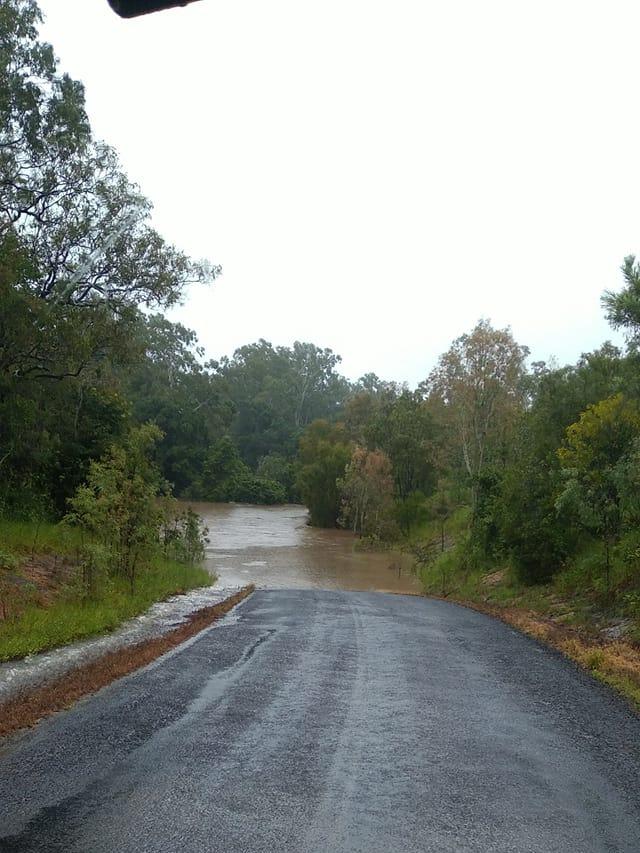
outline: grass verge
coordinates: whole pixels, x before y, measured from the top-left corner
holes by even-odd
[[[180,564],[157,555],[148,569],[139,573],[133,594],[124,578],[104,578],[91,597],[83,596],[78,588],[74,557],[80,544],[79,533],[62,525],[0,521],[0,562],[11,567],[0,580],[0,594],[10,595],[7,619],[0,619],[0,662],[19,658],[91,636],[111,631],[125,620],[143,612],[153,603],[194,588],[211,585],[215,579],[204,568]]]
[[[194,612],[184,624],[161,637],[152,639],[108,653],[97,660],[80,667],[58,679],[19,696],[0,706],[0,738],[23,728],[30,727],[46,716],[69,707],[79,699],[146,665],[210,625],[229,611],[254,591],[255,587],[251,584],[220,603]]]

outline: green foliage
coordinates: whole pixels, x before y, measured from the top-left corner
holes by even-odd
[[[233,414],[233,404],[227,397],[222,381],[200,362],[202,352],[198,346],[195,333],[179,324],[170,322],[159,314],[140,319],[137,329],[139,346],[144,355],[122,371],[125,388],[132,402],[132,414],[137,422],[154,421],[165,434],[157,449],[157,460],[164,478],[171,483],[176,494],[201,497],[193,492],[201,474],[209,448],[223,435],[228,432]]]
[[[462,539],[456,547],[442,552],[435,552],[434,558],[423,563],[419,570],[419,576],[424,586],[430,591],[446,597],[450,593],[454,576],[461,571],[461,567],[467,558],[467,552],[464,541]]]
[[[341,507],[341,498],[339,482],[344,475],[346,467],[351,457],[351,451],[343,424],[333,425],[323,420],[318,420],[309,425],[300,440],[299,465],[297,480],[297,488],[310,513],[310,523],[314,526],[331,528],[337,525]]]
[[[604,546],[604,566],[606,587],[610,586],[611,558],[611,547],[619,536],[623,519],[620,487],[625,480],[621,480],[621,469],[626,467],[625,457],[631,452],[635,441],[640,434],[640,411],[636,402],[627,400],[622,394],[617,394],[587,408],[581,415],[578,421],[567,428],[565,445],[558,449],[558,454],[564,474],[564,486],[558,498],[557,507],[572,514],[587,531],[600,538]]]
[[[528,432],[525,427],[518,443],[518,451],[504,473],[497,514],[497,520],[502,543],[520,580],[526,583],[539,583],[548,581],[559,570],[568,551],[569,539],[566,522],[558,518],[556,507],[556,496],[560,480],[557,462],[554,458],[538,459],[532,451],[528,438]]]
[[[163,435],[156,426],[150,424],[133,429],[122,446],[114,446],[102,460],[91,463],[87,484],[79,487],[70,503],[71,511],[67,517],[68,522],[79,526],[104,546],[108,568],[128,580],[132,593],[138,572],[148,566],[157,544],[161,518],[157,503],[159,487],[159,472],[150,457],[151,449]],[[100,562],[94,551],[85,557],[90,583],[93,570]]]
[[[298,500],[298,497],[295,485],[295,480],[296,476],[294,463],[288,460],[281,454],[273,452],[269,454],[261,459],[257,468],[257,476],[262,480],[267,480],[277,483],[284,489],[287,501],[294,503]]]
[[[426,498],[422,492],[416,490],[411,492],[404,497],[396,500],[394,508],[394,517],[400,529],[406,537],[410,535],[411,531],[426,521],[429,517],[429,510]]]
[[[213,365],[217,376],[222,380],[235,411],[230,433],[243,461],[254,470],[260,459],[273,453],[283,454],[289,461],[294,457],[299,437],[306,426],[316,418],[335,419],[349,391],[348,382],[335,371],[341,359],[329,349],[322,349],[310,343],[295,342],[292,348],[274,347],[264,339],[235,351],[231,359],[225,358]]]
[[[493,563],[500,555],[502,545],[499,528],[499,503],[502,486],[502,472],[498,469],[486,466],[472,481],[475,497],[471,522],[469,543],[478,561],[485,561],[489,564]]]
[[[621,270],[625,283],[624,287],[620,292],[606,291],[601,299],[608,320],[613,328],[625,330],[633,346],[637,346],[640,329],[640,267],[634,255],[628,255],[624,260]]]
[[[205,547],[208,540],[207,535],[209,531],[200,517],[190,506],[185,509],[180,506],[175,498],[169,494],[164,494],[158,502],[161,521],[160,532],[160,542],[164,557],[173,561],[193,566],[201,564],[205,557]]]
[[[224,436],[211,447],[205,460],[202,480],[198,487],[198,491],[205,499],[220,502],[232,501],[244,503],[269,504],[284,503],[286,499],[285,489],[280,483],[255,475],[241,459],[238,450],[230,436]]]
[[[375,408],[371,419],[364,428],[364,435],[369,449],[381,449],[391,461],[396,496],[403,502],[411,492],[421,491],[427,494],[434,488],[436,476],[435,461],[435,426],[428,410],[419,395],[404,390],[398,397],[389,398],[388,394]]]

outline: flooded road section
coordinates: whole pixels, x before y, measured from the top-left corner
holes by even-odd
[[[356,537],[348,531],[313,528],[307,525],[307,509],[298,505],[268,507],[245,505],[201,503],[190,504],[201,516],[209,529],[206,566],[219,577],[218,583],[225,587],[241,586],[253,581],[258,587],[275,588],[312,588],[406,592],[420,592],[420,586],[410,569],[411,561],[407,556],[392,552],[376,553],[355,551]]]

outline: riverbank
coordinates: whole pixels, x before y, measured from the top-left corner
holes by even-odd
[[[216,579],[204,568],[182,564],[165,558],[160,554],[155,555],[146,570],[139,573],[133,592],[124,578],[106,578],[96,585],[91,597],[83,593],[77,556],[83,543],[79,532],[63,525],[40,522],[16,522],[0,520],[0,662],[19,658],[71,643],[77,640],[111,631],[128,619],[144,612],[154,603],[195,588],[209,585]]]

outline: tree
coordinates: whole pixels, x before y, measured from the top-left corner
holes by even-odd
[[[336,527],[340,512],[341,497],[338,482],[343,476],[351,454],[343,424],[333,425],[324,420],[318,420],[309,425],[300,439],[299,462],[297,481],[297,488],[310,514],[310,522],[313,526],[326,527]]]
[[[448,351],[441,356],[436,367],[421,387],[423,392],[440,398],[448,411],[457,436],[464,465],[471,484],[473,510],[477,505],[479,476],[504,442],[505,433],[524,402],[524,387],[525,361],[529,349],[516,343],[509,329],[495,330],[487,320],[481,320],[471,332],[456,339]]]
[[[346,468],[344,476],[338,482],[342,498],[342,522],[356,533],[366,536],[382,539],[390,532],[392,519],[394,486],[390,459],[380,450],[370,451],[361,447],[356,447]]]
[[[310,343],[295,342],[293,348],[275,347],[263,339],[237,349],[231,359],[224,358],[212,366],[225,386],[235,411],[231,427],[231,434],[237,445],[243,460],[252,468],[256,467],[260,459],[272,453],[279,453],[291,460],[295,455],[298,440],[305,426],[314,419],[323,418],[334,422],[349,391],[348,382],[335,371],[341,358],[328,349],[322,349]]]
[[[579,420],[567,428],[565,444],[557,451],[565,477],[564,486],[557,503],[558,509],[572,512],[582,527],[602,540],[605,553],[605,580],[608,591],[610,583],[611,547],[619,536],[622,519],[620,484],[620,463],[631,450],[640,433],[640,410],[637,403],[617,394],[587,408],[580,416]]]
[[[148,563],[157,543],[161,517],[157,501],[160,485],[159,472],[151,458],[151,451],[161,437],[158,427],[148,424],[133,429],[122,446],[114,446],[101,460],[92,462],[86,485],[80,486],[70,502],[71,511],[67,517],[69,522],[81,526],[104,545],[111,569],[127,578],[132,594],[138,572]]]
[[[164,491],[158,501],[159,511],[161,520],[160,533],[160,539],[163,551],[165,557],[193,566],[204,561],[208,529],[198,514],[190,507],[183,509],[171,493]]]
[[[53,199],[72,195],[77,191],[79,167],[91,136],[85,109],[83,86],[66,75],[59,74],[52,47],[38,40],[38,29],[42,16],[35,0],[5,0],[0,8],[0,236],[12,225],[29,219],[35,227],[45,222]]]
[[[132,404],[132,416],[139,422],[153,421],[163,430],[164,436],[158,447],[158,462],[164,477],[172,484],[177,495],[199,496],[193,492],[196,482],[200,479],[209,448],[219,439],[228,433],[233,415],[233,405],[227,396],[221,380],[201,363],[202,351],[198,346],[195,333],[178,323],[172,323],[161,315],[156,314],[141,318],[136,333],[142,355],[131,364],[118,371]]]
[[[313,420],[324,417],[334,417],[338,414],[337,410],[344,400],[349,390],[348,382],[335,371],[342,359],[329,348],[319,348],[313,344],[295,341],[291,351],[281,347],[277,349],[290,361],[292,376],[291,388],[295,400],[294,413],[294,423],[297,428],[305,427]]]
[[[7,269],[7,254],[11,262],[10,281],[0,277],[0,286],[15,288],[10,334],[4,338],[0,357],[14,377],[53,379],[79,375],[127,339],[122,326],[136,317],[137,306],[168,306],[178,301],[187,282],[213,280],[221,269],[207,262],[195,262],[166,242],[150,225],[151,204],[125,175],[112,148],[93,139],[85,111],[83,86],[59,72],[52,48],[38,39],[39,10],[34,0],[6,0],[0,11],[0,269]],[[10,255],[19,255],[19,270]]]
[[[637,263],[634,255],[628,255],[624,260],[621,269],[625,284],[621,292],[605,291],[601,300],[609,323],[616,329],[623,329],[634,348],[637,346],[640,333],[640,264]]]
[[[436,476],[434,461],[435,457],[435,426],[428,410],[419,395],[405,390],[397,397],[385,400],[374,411],[372,418],[364,428],[364,435],[369,449],[381,449],[388,456],[392,465],[396,497],[401,501],[406,499],[409,494],[418,491],[428,494],[435,484]]]
[[[520,580],[526,583],[539,583],[548,581],[559,569],[569,551],[570,531],[558,517],[556,502],[561,482],[559,462],[554,446],[550,451],[539,445],[536,433],[536,418],[527,412],[514,434],[510,455],[502,476],[499,497],[495,508],[502,544]]]

